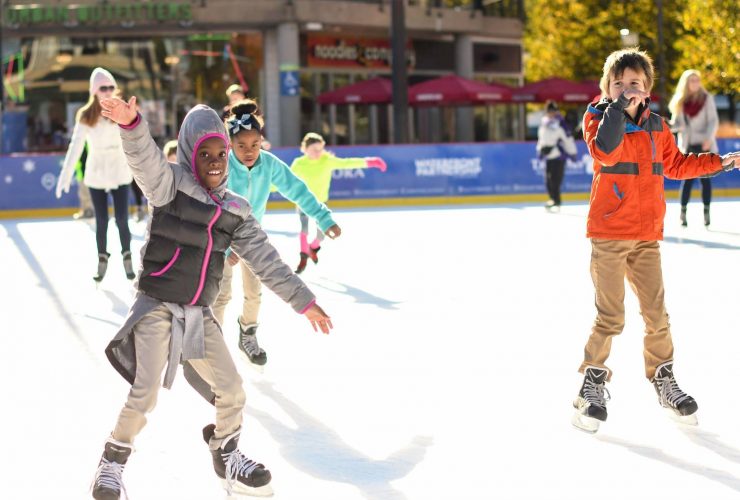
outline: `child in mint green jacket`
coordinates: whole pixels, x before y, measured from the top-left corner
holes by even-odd
[[[264,214],[272,185],[282,195],[299,206],[301,210],[316,220],[317,225],[333,239],[341,235],[341,229],[333,220],[330,210],[314,196],[303,181],[294,175],[286,164],[271,153],[261,150],[263,122],[256,102],[248,98],[234,103],[226,120],[226,126],[230,136],[231,146],[228,157],[228,189],[246,198],[252,207],[252,215],[260,224]],[[231,252],[225,266],[219,294],[213,306],[213,312],[219,323],[223,325],[225,308],[232,296],[232,286],[233,266],[239,263],[241,268],[244,296],[242,314],[238,320],[240,334],[238,347],[249,361],[259,369],[266,363],[266,352],[259,347],[256,336],[258,314],[261,302],[261,283],[248,266]]]
[[[322,136],[316,133],[309,133],[304,136],[301,145],[301,151],[305,154],[292,162],[291,169],[296,176],[302,179],[320,202],[327,203],[333,170],[342,169],[377,168],[382,172],[386,172],[387,166],[384,160],[378,157],[350,158],[338,158],[324,149],[325,142]],[[308,217],[299,205],[297,209],[301,223],[300,244],[300,262],[295,272],[299,274],[305,269],[309,256],[314,263],[318,262],[317,254],[324,236],[323,228],[319,225],[314,239],[309,245],[308,240]]]

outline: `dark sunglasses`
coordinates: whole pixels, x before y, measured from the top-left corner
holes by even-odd
[[[116,87],[112,85],[108,86],[103,86],[99,87],[99,91],[106,92],[111,91],[111,92],[115,90]]]

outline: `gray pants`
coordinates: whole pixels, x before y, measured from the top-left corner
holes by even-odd
[[[133,443],[134,439],[146,423],[146,414],[154,409],[168,357],[172,323],[172,315],[165,305],[161,305],[143,317],[134,327],[134,336],[137,366],[135,379],[112,435],[113,439],[126,443]],[[210,386],[215,395],[216,419],[215,439],[221,439],[240,429],[242,422],[242,411],[245,404],[245,394],[242,387],[242,380],[238,373],[225,343],[219,325],[211,318],[207,316],[204,320],[205,338],[205,358],[186,361]]]

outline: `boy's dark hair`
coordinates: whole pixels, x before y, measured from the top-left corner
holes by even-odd
[[[611,80],[621,77],[625,69],[629,68],[635,71],[642,71],[645,76],[645,87],[648,92],[651,90],[654,82],[654,69],[652,59],[647,53],[636,48],[628,48],[613,52],[607,57],[603,69],[603,74],[600,81],[600,88],[604,96],[609,95],[609,85]]]
[[[230,135],[233,136],[244,130],[249,130],[254,129],[260,132],[264,127],[264,122],[258,105],[255,100],[247,98],[236,102],[229,108],[229,113],[225,121],[225,123]]]
[[[559,110],[558,106],[556,102],[552,100],[547,100],[545,108],[547,113],[548,112],[558,112]]]

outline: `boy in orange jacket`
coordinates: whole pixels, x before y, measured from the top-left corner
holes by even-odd
[[[632,48],[616,51],[607,57],[600,85],[603,97],[598,103],[590,105],[583,119],[584,137],[595,163],[586,233],[592,242],[591,273],[595,288],[597,315],[579,371],[584,374],[584,381],[574,404],[573,425],[588,432],[597,432],[600,423],[607,419],[605,385],[612,373],[605,364],[610,352],[612,339],[624,328],[624,276],[637,295],[645,324],[644,353],[646,376],[654,385],[660,404],[684,423],[696,424],[697,402],[678,387],[673,372],[673,347],[664,297],[659,241],[663,239],[663,224],[666,207],[664,195],[664,176],[675,179],[711,176],[733,169],[740,156],[740,151],[722,156],[714,154],[682,154],[678,149],[667,123],[649,110],[649,95],[654,77],[652,61],[647,53]]]

